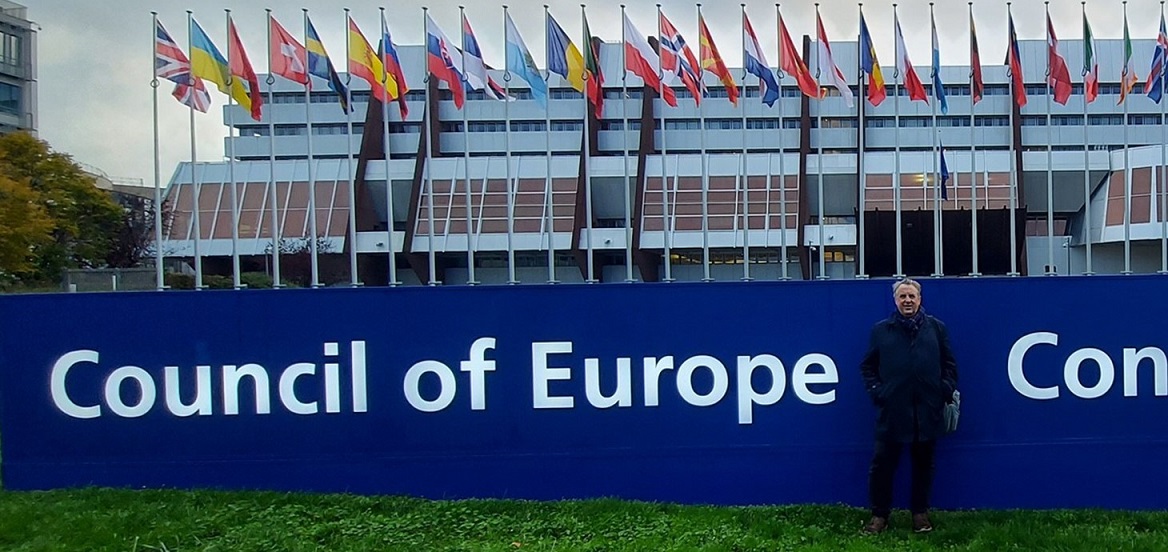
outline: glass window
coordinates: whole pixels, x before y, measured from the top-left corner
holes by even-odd
[[[21,101],[22,91],[20,87],[10,84],[4,83],[0,83],[0,111],[8,113],[21,114]]]

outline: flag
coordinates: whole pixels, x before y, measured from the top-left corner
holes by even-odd
[[[498,85],[488,73],[489,67],[485,62],[469,21],[464,14],[462,18],[463,60],[464,64],[466,84],[470,90],[482,90],[487,97],[498,100],[511,100],[512,98],[507,97],[502,86]]]
[[[1062,105],[1066,104],[1072,92],[1072,86],[1070,74],[1065,60],[1058,52],[1058,41],[1048,12],[1047,16],[1048,46],[1048,69],[1047,82],[1053,93],[1054,101]]]
[[[543,108],[547,109],[547,84],[541,76],[538,68],[527,47],[509,14],[505,18],[505,35],[507,58],[506,69],[510,72],[515,74],[528,83],[533,99]]]
[[[716,76],[726,89],[728,98],[732,105],[737,106],[738,94],[738,87],[732,75],[726,66],[701,15],[699,13],[699,37],[701,64],[701,70],[710,72]],[[699,81],[701,74],[699,71]]]
[[[191,63],[180,47],[157,19],[155,25],[155,45],[154,49],[155,61],[155,76],[172,81],[177,84],[184,85],[191,83]]]
[[[766,60],[756,35],[745,13],[743,13],[743,28],[744,62],[746,71],[759,79],[760,94],[763,102],[768,106],[773,106],[774,102],[780,98],[779,86],[775,75]],[[819,97],[818,85],[815,86],[815,93],[812,97]]]
[[[659,17],[661,66],[663,71],[679,78],[684,86],[690,91],[694,98],[695,104],[699,104],[704,91],[704,86],[701,81],[700,72],[700,65],[682,36],[662,12]]]
[[[1008,38],[1007,63],[1011,77],[1012,87],[1015,102],[1019,107],[1023,107],[1027,104],[1027,99],[1017,38],[1011,13],[1008,17]]]
[[[861,69],[868,76],[867,97],[872,106],[879,106],[886,98],[885,82],[868,28],[862,14],[860,20],[860,42],[859,46]]]
[[[368,83],[372,96],[383,103],[387,103],[397,96],[398,92],[396,82],[388,78],[381,58],[373,49],[351,16],[347,16],[347,34],[348,72],[352,75],[360,78]]]
[[[1124,21],[1124,36],[1123,40],[1124,54],[1124,65],[1121,72],[1120,91],[1120,97],[1117,105],[1123,103],[1132,90],[1138,78],[1134,68],[1133,50],[1125,12]]]
[[[818,48],[817,55],[817,70],[821,77],[821,85],[830,85],[836,88],[844,99],[846,104],[850,108],[854,106],[854,98],[843,74],[834,61],[828,39],[821,18],[817,15]]]
[[[587,90],[586,94],[594,106],[596,115],[600,117],[603,107],[603,88],[604,78],[598,57],[597,47],[592,37],[586,17],[583,17],[584,40],[586,41],[585,68],[587,72]]]
[[[1156,48],[1154,52],[1148,77],[1144,90],[1148,97],[1158,104],[1162,97],[1166,65],[1166,59],[1168,59],[1168,29],[1166,29],[1164,17],[1162,13]]]
[[[307,54],[305,48],[280,25],[274,18],[270,18],[270,31],[274,39],[270,45],[269,62],[272,73],[299,84],[308,85],[309,79],[307,68]]]
[[[799,88],[805,95],[815,98],[819,98],[819,85],[811,74],[798,52],[780,15],[779,21],[780,35],[780,67],[782,71],[794,76]],[[757,40],[754,45],[757,49]]]
[[[973,105],[977,103],[983,98],[984,84],[981,67],[979,50],[973,16],[971,9],[970,16],[970,57],[972,88],[972,99]]]
[[[901,78],[904,78],[904,85],[911,101],[924,101],[928,103],[927,95],[919,78],[912,64],[907,51],[898,18],[894,13],[895,36],[897,55],[897,70]]]
[[[221,92],[229,95],[244,109],[251,111],[252,104],[251,99],[241,80],[231,78],[231,69],[226,59],[194,19],[192,17],[190,30],[191,50],[191,62],[192,72],[194,77],[215,83]]]
[[[940,158],[940,174],[941,198],[946,200],[948,199],[947,182],[951,177],[947,164],[943,144],[941,143],[939,152]]]
[[[450,90],[456,107],[461,109],[465,101],[465,89],[461,71],[462,63],[462,52],[449,40],[427,13],[426,18],[427,46],[427,67],[430,74],[441,81],[445,82]]]
[[[1082,71],[1084,78],[1084,88],[1085,100],[1088,104],[1097,98],[1099,91],[1099,78],[1098,61],[1096,57],[1097,49],[1094,40],[1092,31],[1084,11],[1083,17],[1084,51],[1084,65]]]
[[[381,31],[382,35],[379,47],[379,56],[388,75],[397,84],[397,100],[401,117],[406,118],[408,114],[408,108],[406,100],[406,95],[409,91],[408,85],[401,67],[400,60],[395,46],[390,35],[389,29],[382,11],[381,18]]]
[[[546,23],[546,56],[549,72],[560,75],[564,79],[576,90],[582,93],[585,91],[584,74],[584,61],[580,51],[563,30],[553,17],[548,13]]]
[[[263,100],[257,76],[252,67],[244,49],[233,21],[228,17],[229,49],[228,55],[230,72],[233,77],[239,77],[233,81],[233,85],[241,79],[247,83],[249,102],[248,108],[253,119],[257,121],[262,120],[262,110]]]
[[[624,58],[626,72],[630,72],[641,78],[645,85],[661,92],[664,101],[671,107],[677,107],[677,100],[672,88],[662,85],[659,77],[660,67],[660,60],[658,55],[649,44],[645,37],[639,32],[627,17],[627,15],[622,15],[624,36]]]
[[[931,58],[932,64],[931,71],[934,96],[938,103],[941,114],[947,114],[948,110],[947,101],[943,83],[940,74],[941,69],[939,47],[939,41],[936,29],[935,20],[931,13],[931,27],[932,47]]]
[[[324,47],[323,43],[311,22],[306,15],[305,19],[306,27],[306,38],[305,43],[307,58],[307,63],[309,75],[328,81],[329,88],[338,94],[342,110],[347,113],[351,111],[348,89],[341,80]]]
[[[206,88],[204,82],[200,79],[195,79],[194,85],[182,84],[176,84],[175,88],[172,94],[178,101],[184,105],[191,107],[201,112],[206,113],[209,109],[211,102],[210,94]]]

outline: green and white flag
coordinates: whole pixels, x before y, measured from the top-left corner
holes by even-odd
[[[1085,101],[1089,103],[1095,100],[1098,95],[1099,89],[1099,80],[1098,61],[1096,57],[1096,46],[1094,40],[1093,34],[1084,10],[1083,16],[1084,56],[1083,54],[1084,63],[1083,72]]]
[[[1121,81],[1120,98],[1117,105],[1124,102],[1138,80],[1133,64],[1132,45],[1126,16],[1125,12],[1124,21],[1124,64],[1121,76]]]

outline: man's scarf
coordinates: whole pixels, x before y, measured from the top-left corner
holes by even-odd
[[[911,336],[915,337],[924,323],[925,319],[925,315],[922,308],[918,308],[917,312],[911,317],[907,317],[902,314],[898,310],[894,313],[893,317],[897,324],[905,329]]]

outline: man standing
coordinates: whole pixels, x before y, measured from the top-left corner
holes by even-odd
[[[945,324],[922,311],[921,285],[913,279],[903,279],[893,285],[893,294],[896,310],[890,317],[877,323],[872,329],[868,349],[859,365],[866,389],[878,410],[874,453],[869,470],[869,493],[872,517],[862,532],[874,534],[887,529],[892,504],[893,480],[902,449],[908,447],[912,463],[910,505],[914,532],[927,532],[933,529],[928,513],[934,470],[935,441],[944,433],[943,408],[955,391],[958,375]]]

